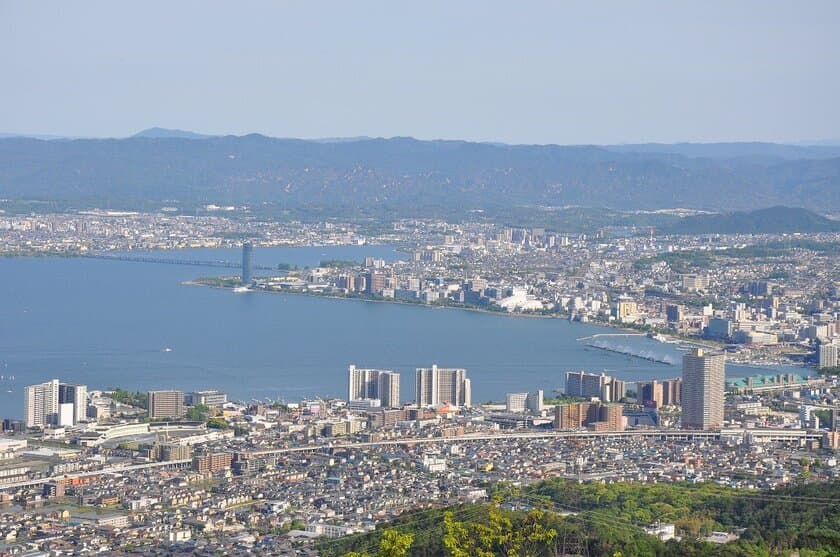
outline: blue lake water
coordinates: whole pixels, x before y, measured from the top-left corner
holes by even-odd
[[[433,364],[466,368],[472,380],[474,401],[503,400],[506,392],[543,388],[547,394],[562,385],[565,370],[605,371],[629,381],[680,376],[680,367],[647,361],[585,346],[577,338],[615,330],[556,319],[516,318],[461,310],[283,294],[236,294],[227,290],[182,285],[183,281],[202,276],[239,274],[236,270],[73,258],[0,258],[0,409],[0,417],[22,416],[22,386],[55,378],[99,389],[117,386],[135,390],[174,388],[186,390],[216,388],[229,392],[232,399],[283,399],[293,401],[306,396],[346,396],[346,365],[392,368],[402,373],[402,400],[414,400],[413,368]],[[323,259],[362,259],[367,255],[393,260],[401,256],[392,246],[260,248],[254,250],[255,263],[263,265],[282,263],[313,266]],[[682,354],[674,346],[639,337],[616,337],[613,342],[678,362]],[[239,261],[239,250],[203,249],[154,254],[187,259]],[[735,376],[772,371],[729,365],[726,372]]]

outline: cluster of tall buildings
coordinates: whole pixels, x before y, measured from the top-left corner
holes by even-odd
[[[415,389],[416,395],[416,404],[421,407],[426,406],[438,406],[444,404],[461,407],[471,407],[471,382],[467,375],[466,370],[461,368],[439,368],[436,364],[429,368],[417,368]]]
[[[24,390],[24,420],[27,428],[34,427],[61,426],[71,426],[86,420],[87,414],[87,386],[61,383],[57,378],[44,383],[28,386]]]
[[[442,368],[434,365],[429,368],[417,368],[415,372],[415,402],[418,407],[447,405],[462,407],[471,407],[471,385],[465,369],[459,368]],[[360,401],[379,401],[381,407],[395,408],[400,406],[400,375],[392,370],[365,368],[359,368],[351,364],[348,369],[348,400],[351,404]]]
[[[390,370],[363,368],[358,368],[354,365],[350,365],[348,369],[348,402],[363,400],[379,400],[382,407],[390,408],[399,407],[400,403],[400,374]]]
[[[725,355],[696,348],[684,355],[683,362],[682,378],[661,381],[657,380],[638,383],[637,400],[647,407],[656,409],[665,406],[682,406],[681,428],[703,430],[721,428],[724,421]],[[591,399],[587,402],[559,405],[555,408],[555,426],[562,429],[571,429],[582,427],[604,430],[617,431],[625,428],[617,416],[622,415],[623,407],[617,404],[625,395],[625,383],[607,375],[581,372],[567,372],[565,394]]]
[[[56,426],[74,426],[81,422],[87,421],[89,406],[96,404],[98,399],[89,400],[87,386],[62,383],[57,378],[46,382],[24,387],[24,422],[26,428]],[[210,390],[191,392],[186,394],[181,391],[172,390],[148,391],[148,416],[153,419],[170,418],[180,418],[184,416],[186,406],[204,405],[210,407],[220,406],[227,402],[227,395],[221,391]]]
[[[603,402],[618,402],[626,396],[626,383],[603,373],[599,374],[587,373],[583,371],[576,372],[571,371],[566,373],[565,392],[567,395],[588,398],[598,398]]]

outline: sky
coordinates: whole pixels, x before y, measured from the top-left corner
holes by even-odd
[[[155,125],[212,134],[263,134],[278,137],[408,136],[516,143],[605,144],[645,142],[792,141],[840,138],[840,1],[776,1],[520,1],[290,1],[81,1],[0,0],[0,132],[120,138]]]

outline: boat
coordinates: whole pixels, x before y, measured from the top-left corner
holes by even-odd
[[[165,347],[163,351],[166,352],[171,352],[173,349],[170,347]]]
[[[252,291],[248,287],[244,286],[238,286],[240,287],[235,287],[233,290],[234,293],[244,293]]]

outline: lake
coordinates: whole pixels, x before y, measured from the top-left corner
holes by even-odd
[[[236,294],[228,290],[182,285],[195,277],[239,274],[233,269],[53,257],[49,258],[0,258],[0,413],[0,417],[21,417],[24,386],[54,378],[99,389],[118,386],[134,390],[175,388],[185,390],[215,388],[228,392],[233,400],[278,399],[294,401],[313,396],[346,396],[347,365],[392,368],[402,373],[401,397],[406,402],[414,399],[413,369],[419,366],[465,367],[472,380],[473,401],[503,400],[505,393],[541,388],[548,394],[562,385],[565,370],[605,371],[627,381],[680,376],[680,366],[655,363],[585,346],[577,338],[615,330],[556,319],[509,317],[471,311],[288,294],[258,293]],[[393,246],[352,246],[344,247],[255,248],[255,264],[314,266],[322,259],[362,259],[367,255],[392,260],[402,257]],[[615,343],[678,362],[682,355],[675,346],[640,337],[618,337]],[[240,261],[238,249],[200,249],[154,253],[150,255],[188,259]],[[766,368],[726,367],[731,376],[771,371]]]

